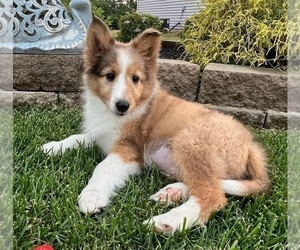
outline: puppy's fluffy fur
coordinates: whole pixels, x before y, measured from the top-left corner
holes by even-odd
[[[160,47],[160,32],[149,28],[128,44],[116,42],[103,22],[95,17],[88,31],[84,56],[85,105],[84,116],[84,134],[75,135],[58,142],[51,142],[44,145],[44,152],[54,153],[75,147],[83,143],[88,147],[94,141],[98,143],[107,156],[95,169],[90,181],[79,196],[79,209],[84,213],[95,213],[108,204],[116,189],[124,185],[129,176],[138,173],[145,163],[155,162],[166,174],[178,181],[158,191],[150,198],[170,205],[179,199],[186,202],[164,214],[153,217],[144,223],[154,225],[155,231],[169,233],[198,224],[206,224],[212,212],[222,209],[226,203],[225,193],[232,195],[243,196],[265,192],[270,185],[266,167],[265,151],[253,140],[251,133],[240,123],[231,117],[208,109],[199,104],[185,101],[170,95],[159,87],[156,76],[158,55]]]

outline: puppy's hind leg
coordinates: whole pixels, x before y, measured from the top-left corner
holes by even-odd
[[[79,147],[80,145],[84,145],[85,147],[89,147],[93,142],[93,140],[89,134],[74,134],[76,135],[72,135],[65,139],[60,141],[54,141],[47,143],[42,146],[42,151],[46,154],[50,155],[54,155],[59,153],[63,153],[68,149],[75,149]]]
[[[171,234],[175,233],[177,231],[181,231],[188,228],[192,227],[194,225],[200,224],[199,217],[201,210],[200,204],[195,196],[191,196],[187,201],[178,207],[172,209],[166,213],[159,215],[155,216],[148,220],[144,221],[143,225],[144,224],[151,227],[153,226],[155,231],[158,233]]]
[[[227,201],[224,193],[220,186],[220,181],[215,177],[213,168],[209,163],[209,161],[201,161],[200,159],[202,155],[197,149],[196,151],[186,145],[181,145],[172,147],[173,153],[173,159],[179,171],[179,178],[185,185],[188,191],[189,198],[185,203],[178,207],[174,208],[167,213],[155,216],[151,219],[144,222],[146,224],[153,225],[156,232],[165,233],[170,233],[172,234],[177,231],[181,231],[189,228],[195,225],[200,225],[204,226],[213,212],[221,210],[225,206]]]
[[[176,182],[178,183],[173,183],[168,185],[161,189],[157,192],[149,197],[149,199],[158,202],[162,205],[168,205],[166,206],[172,205],[177,202],[186,200],[189,196],[188,187],[182,182]]]
[[[222,169],[226,169],[226,161],[221,160],[217,149],[218,145],[215,144],[214,141],[207,136],[207,131],[204,130],[196,126],[192,129],[187,129],[183,131],[175,137],[172,143],[172,158],[178,170],[180,180],[186,184],[188,188],[190,196],[193,196],[198,203],[200,208],[199,220],[198,224],[206,224],[213,212],[221,210],[226,205],[227,201],[225,194],[220,185],[220,176],[222,176]]]
[[[227,164],[221,160],[216,160],[219,156],[217,151],[212,147],[213,143],[207,142],[207,136],[196,129],[194,130],[186,129],[176,136],[172,141],[171,147],[172,155],[172,159],[178,171],[178,179],[186,185],[190,197],[187,202],[178,207],[175,208],[164,214],[153,217],[154,218],[145,222],[148,224],[154,224],[155,231],[166,233],[173,233],[178,230],[186,229],[195,225],[203,225],[206,223],[213,212],[220,210],[225,206],[227,201],[224,192],[221,188],[220,181],[220,174],[217,169],[222,169],[222,167],[216,168],[215,164]]]
[[[153,226],[156,232],[163,233],[172,234],[177,231],[181,231],[189,228],[195,225],[199,225],[204,226],[213,212],[221,210],[225,206],[226,202],[225,196],[222,190],[220,190],[219,185],[215,185],[210,180],[206,180],[199,178],[197,180],[188,182],[187,185],[189,189],[190,196],[187,201],[178,207],[172,209],[167,213],[155,216],[153,218],[146,221],[143,223]]]

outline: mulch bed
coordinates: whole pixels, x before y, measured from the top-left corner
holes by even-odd
[[[189,59],[185,52],[184,48],[185,47],[181,46],[177,48],[166,48],[162,47],[160,53],[159,58],[166,59],[182,60],[189,61]]]

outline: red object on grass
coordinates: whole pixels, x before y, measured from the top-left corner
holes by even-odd
[[[45,244],[34,248],[33,250],[53,250],[55,249],[51,246],[47,244]]]

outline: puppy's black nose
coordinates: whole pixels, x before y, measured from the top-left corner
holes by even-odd
[[[128,110],[130,105],[129,104],[127,101],[123,100],[120,100],[116,102],[116,107],[119,112],[124,113]]]

